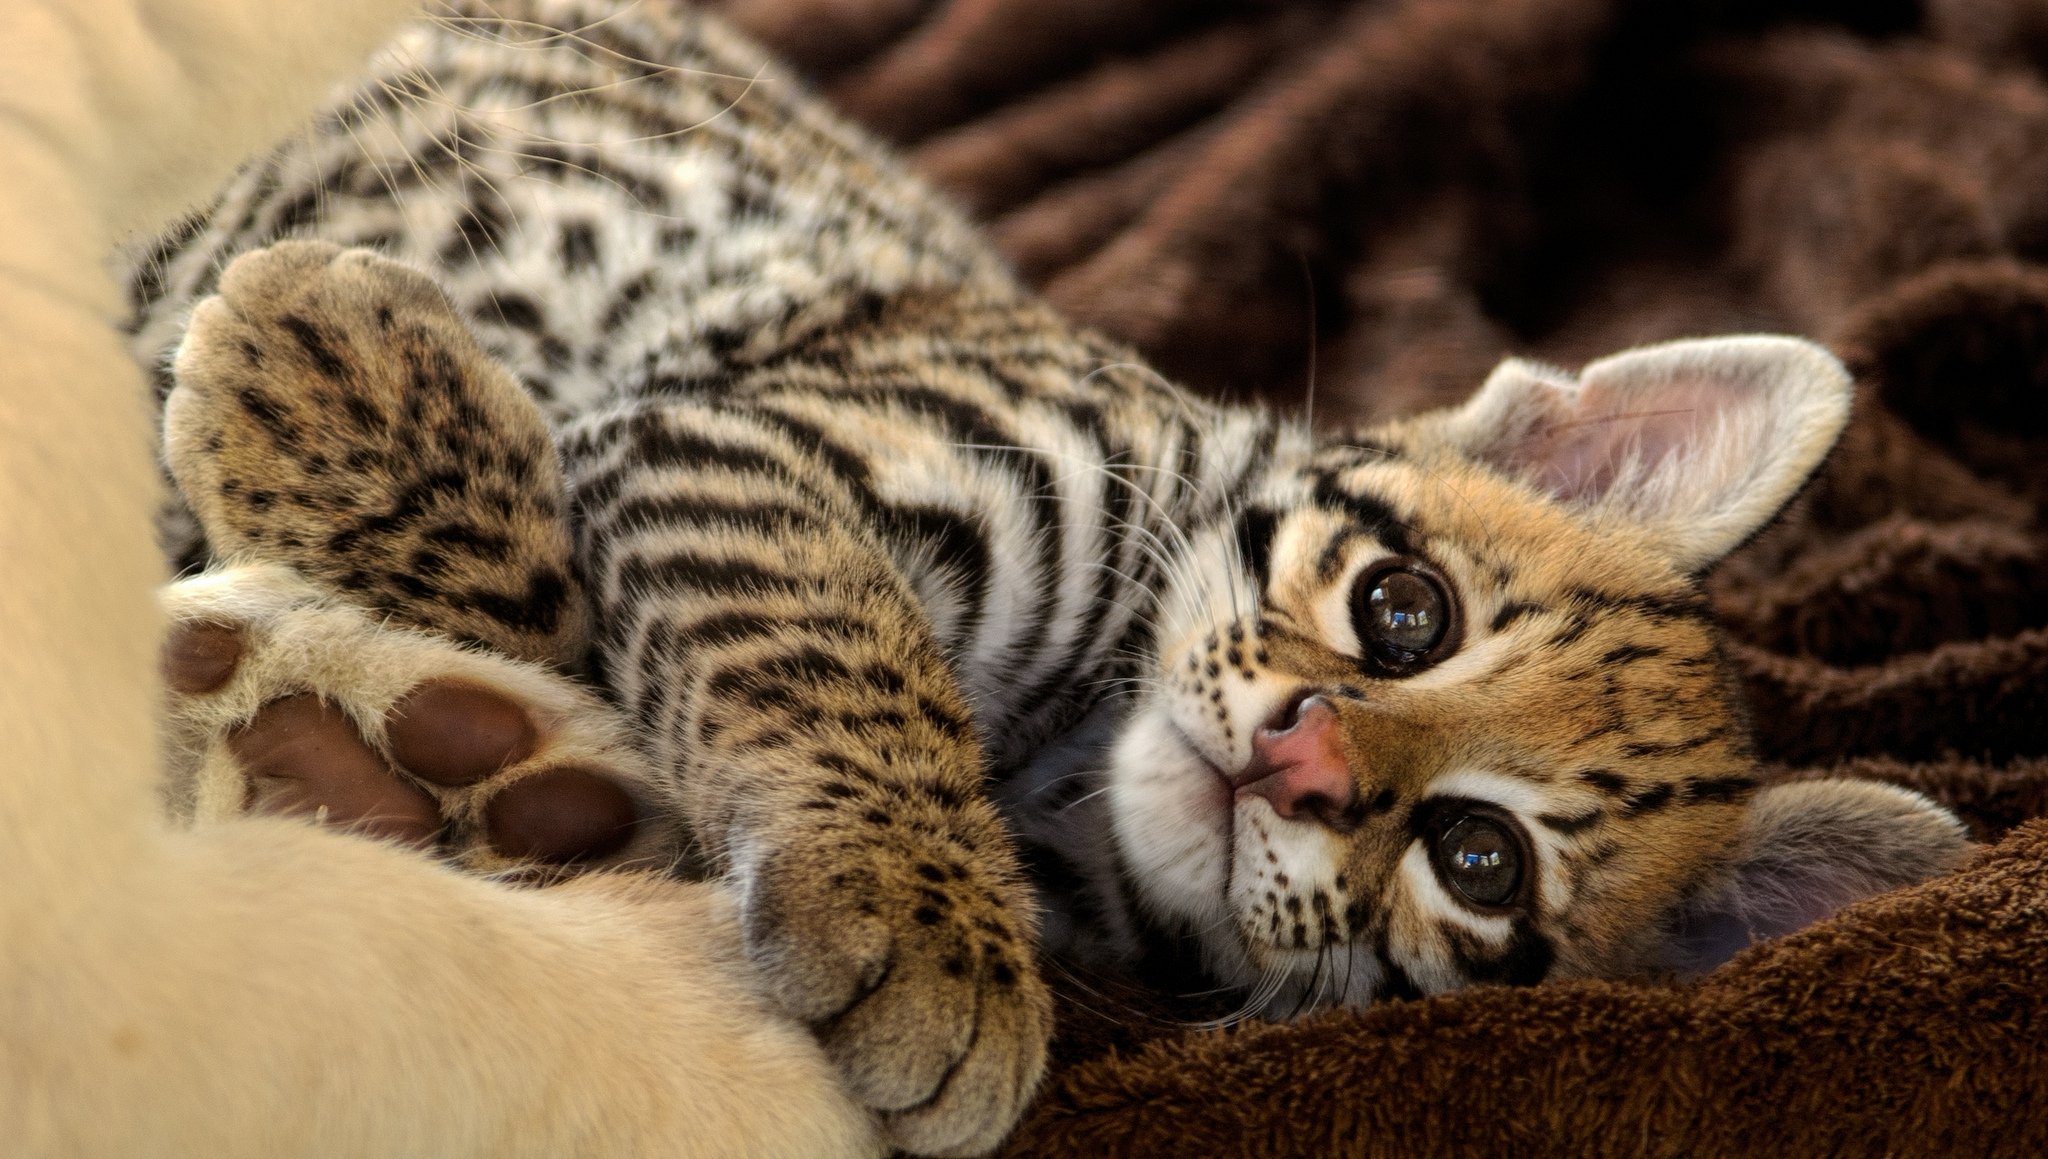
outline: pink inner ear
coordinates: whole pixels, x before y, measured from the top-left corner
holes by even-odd
[[[1618,391],[1600,381],[1592,381],[1571,396],[1558,394],[1552,416],[1532,429],[1521,444],[1509,450],[1510,469],[1567,502],[1590,503],[1603,499],[1614,485],[1621,466],[1634,456],[1648,472],[1696,442],[1733,400],[1730,390],[1709,381],[1673,381],[1655,388]]]

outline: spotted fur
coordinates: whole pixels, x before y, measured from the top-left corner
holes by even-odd
[[[638,728],[714,869],[742,884],[750,948],[776,997],[819,1029],[861,1100],[888,1113],[898,1144],[942,1153],[992,1147],[1036,1083],[1050,1026],[1034,901],[1012,833],[1038,847],[1060,946],[1126,961],[1179,947],[1268,1009],[1675,965],[1681,933],[1721,946],[1715,920],[1739,911],[1745,938],[1787,907],[1737,907],[1750,867],[1785,858],[1783,810],[1762,809],[1748,733],[1696,575],[1778,511],[1828,450],[1846,414],[1847,377],[1822,351],[1787,339],[1736,339],[1635,352],[1570,376],[1511,362],[1466,407],[1357,437],[1319,437],[1299,422],[1191,397],[1036,301],[946,204],[708,16],[653,5],[616,13],[569,0],[534,0],[523,21],[464,15],[413,31],[366,84],[299,138],[250,166],[202,217],[133,255],[137,355],[157,366],[228,257],[292,236],[373,248],[429,273],[461,319],[391,338],[317,314],[284,319],[249,365],[289,353],[321,386],[282,400],[251,387],[252,416],[296,414],[377,455],[410,455],[470,428],[519,430],[514,383],[546,414],[567,484],[571,567],[543,504],[492,516],[488,486],[462,485],[419,498],[244,481],[277,503],[335,505],[335,534],[386,537],[385,571],[326,576],[313,546],[302,568],[401,620],[505,647],[543,645],[583,666]],[[1849,787],[1796,811],[1815,857],[1840,830],[1897,853],[1818,878],[1829,901],[1938,870],[1958,848],[1954,822],[1911,795]],[[1353,794],[1334,815],[1291,819],[1239,791],[1257,733],[1307,689],[1335,704]],[[1397,677],[1367,664],[1351,605],[1360,575],[1393,557],[1427,564],[1452,593],[1456,647],[1427,670]],[[1530,900],[1513,913],[1478,913],[1452,899],[1427,858],[1433,816],[1479,806],[1514,816],[1531,841]],[[349,425],[360,359],[402,370],[404,421]],[[172,439],[171,455],[236,472],[233,448]],[[320,473],[279,433],[268,448],[300,476]],[[591,635],[579,636],[578,585],[589,590]]]

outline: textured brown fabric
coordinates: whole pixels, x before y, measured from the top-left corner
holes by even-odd
[[[802,61],[845,109],[909,148],[916,163],[981,216],[1021,269],[1068,313],[1134,343],[1174,376],[1213,393],[1298,405],[1310,389],[1320,422],[1351,424],[1459,399],[1507,352],[1574,364],[1635,342],[1736,329],[1790,330],[1826,339],[1857,370],[1862,395],[1843,447],[1786,519],[1721,567],[1709,582],[1776,776],[1859,775],[1911,786],[1953,805],[1993,848],[1960,875],[1865,903],[1686,988],[1579,984],[1467,993],[1220,1033],[1180,1028],[1200,1013],[1069,977],[1058,1070],[1012,1148],[1016,1154],[1273,1155],[1341,1153],[1991,1154],[2048,1146],[2048,820],[2048,739],[2048,122],[2048,8],[2036,0],[725,0],[734,16]]]

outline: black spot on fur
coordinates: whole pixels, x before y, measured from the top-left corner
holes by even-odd
[[[361,396],[351,394],[344,397],[342,401],[343,411],[352,423],[366,434],[377,434],[383,432],[389,422],[383,412]],[[349,459],[351,470],[362,471],[373,461],[372,453],[363,448],[352,452]]]
[[[542,329],[544,322],[541,307],[530,296],[510,291],[493,291],[490,295],[484,309],[495,315],[502,324],[518,329],[532,331]]]
[[[1610,665],[1626,664],[1640,659],[1655,657],[1662,654],[1663,649],[1653,646],[1625,645],[1613,649],[1602,656],[1600,663]]]
[[[1573,614],[1569,623],[1562,629],[1553,635],[1549,642],[1552,647],[1566,647],[1578,641],[1591,628],[1591,621],[1582,615]]]
[[[1669,783],[1660,783],[1648,787],[1628,797],[1624,804],[1625,811],[1631,815],[1638,815],[1659,810],[1670,803],[1675,792]]]
[[[335,353],[319,330],[310,322],[298,315],[286,315],[279,322],[293,337],[318,372],[331,380],[347,381],[349,365]]]
[[[504,534],[485,530],[467,522],[449,522],[428,529],[421,535],[425,541],[460,551],[486,560],[501,561],[508,557],[511,547],[510,539]],[[547,572],[534,578],[552,580],[555,585],[560,585],[561,577]]]
[[[236,398],[243,411],[263,427],[280,447],[289,448],[296,447],[301,441],[301,434],[289,419],[289,411],[285,406],[259,389],[247,387],[237,392]]]
[[[561,227],[559,246],[560,261],[566,271],[575,272],[596,266],[600,261],[599,247],[594,225],[587,221],[571,221]]]
[[[561,371],[569,369],[574,360],[574,349],[564,340],[552,334],[542,334],[538,340],[538,351],[550,370]]]
[[[476,198],[459,219],[456,230],[441,247],[440,256],[443,263],[452,266],[467,264],[498,248],[511,223],[507,214],[493,193]]]
[[[646,272],[631,280],[621,287],[608,307],[600,324],[602,331],[609,334],[624,323],[654,284],[653,272]]]
[[[700,339],[707,349],[717,358],[722,361],[729,360],[747,340],[748,334],[742,330],[726,327],[711,327],[702,332]]]
[[[1609,770],[1593,769],[1579,773],[1579,779],[1610,796],[1617,796],[1627,790],[1628,783],[1625,778]]]

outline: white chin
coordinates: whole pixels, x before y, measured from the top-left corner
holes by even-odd
[[[1205,932],[1204,943],[1220,936],[1235,941],[1235,922],[1225,922],[1231,860],[1232,794],[1218,772],[1190,747],[1155,704],[1146,704],[1134,712],[1110,753],[1107,797],[1115,841],[1145,907],[1158,916]]]

